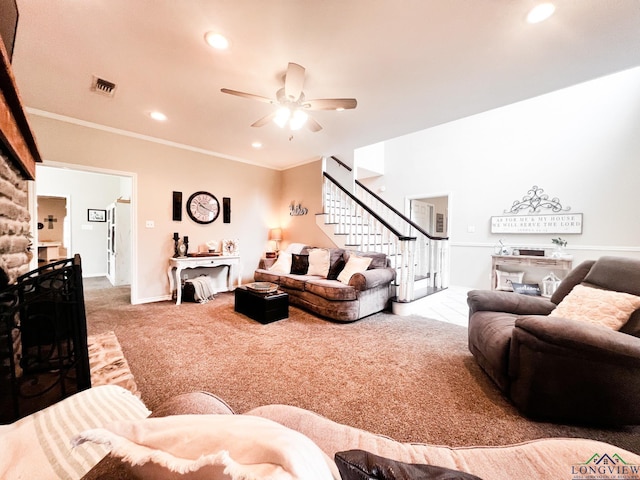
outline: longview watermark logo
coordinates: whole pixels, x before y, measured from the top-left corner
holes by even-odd
[[[572,465],[571,470],[572,480],[625,480],[640,479],[640,465],[626,462],[618,453],[611,455],[606,453],[602,454],[596,453],[585,462]]]

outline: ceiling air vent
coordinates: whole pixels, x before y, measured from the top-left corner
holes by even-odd
[[[91,90],[104,95],[111,97],[115,94],[116,84],[95,76],[93,76],[92,87],[91,85]]]

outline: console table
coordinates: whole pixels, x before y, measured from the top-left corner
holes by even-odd
[[[497,276],[496,271],[498,266],[507,266],[528,267],[543,268],[555,270],[560,270],[564,273],[568,273],[572,268],[572,257],[561,258],[538,256],[512,255],[492,255],[491,282],[491,289],[495,290],[497,286]]]
[[[185,257],[169,258],[168,274],[170,287],[170,293],[172,296],[175,289],[176,293],[176,305],[180,305],[182,298],[181,277],[181,273],[183,269],[204,268],[227,267],[227,291],[232,291],[232,283],[231,279],[232,267],[240,268],[240,256],[229,256]],[[240,282],[240,275],[236,272],[238,283]]]

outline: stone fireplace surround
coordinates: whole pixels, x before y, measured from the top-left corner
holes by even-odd
[[[9,283],[15,283],[16,278],[28,271],[30,258],[28,251],[30,247],[30,214],[28,208],[28,181],[9,159],[3,150],[0,154],[0,213],[0,262],[0,268],[6,273]]]
[[[35,140],[29,125],[4,44],[0,40],[0,267],[7,276],[0,275],[0,282],[14,283],[18,277],[28,271],[31,254],[30,249],[31,244],[28,181],[35,180],[35,164],[42,161]]]

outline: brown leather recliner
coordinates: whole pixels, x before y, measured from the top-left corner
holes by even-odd
[[[640,310],[636,310],[619,331],[582,321],[548,315],[577,284],[640,296],[640,260],[617,257],[603,257],[596,261],[585,261],[570,272],[550,299],[523,295],[511,292],[473,290],[468,293],[469,317],[469,348],[479,365],[522,413],[533,419],[569,423],[600,425],[623,425],[640,424]]]

